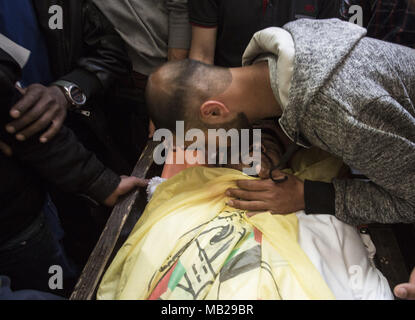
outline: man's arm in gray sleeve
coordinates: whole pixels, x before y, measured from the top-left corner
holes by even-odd
[[[352,179],[345,180],[337,179],[330,185],[320,187],[308,182],[305,188],[306,205],[309,214],[321,213],[316,211],[328,211],[323,213],[332,214],[334,205],[336,218],[353,225],[372,223],[415,223],[415,125],[414,116],[410,111],[412,107],[409,98],[397,100],[386,93],[381,92],[378,98],[359,106],[359,97],[354,100],[355,106],[353,113],[349,112],[350,106],[340,106],[330,109],[332,113],[315,114],[307,119],[306,134],[307,138],[316,146],[338,156],[350,167],[358,171],[367,178],[366,180]],[[319,100],[318,103],[334,104],[339,103],[330,99]],[[326,201],[325,207],[320,205],[318,199]],[[334,201],[331,196],[334,187]]]
[[[169,15],[169,40],[168,47],[176,49],[190,49],[191,33],[191,27],[189,22],[188,7],[187,0],[166,0],[166,4]]]
[[[351,117],[347,115],[342,121],[347,134],[343,137],[342,146],[343,160],[351,167],[359,171],[369,179],[369,181],[357,180],[340,180],[334,181],[336,196],[336,216],[345,221],[350,223],[354,221],[368,223],[376,222],[383,223],[415,223],[415,123],[413,115],[407,111],[411,109],[410,102],[404,102],[410,98],[396,100],[392,97],[386,95],[374,100],[362,108],[359,113]]]
[[[336,217],[345,222],[354,225],[374,223],[390,224],[399,223],[415,223],[415,205],[412,201],[392,195],[392,193],[370,181],[356,180],[335,180],[334,185],[336,193]]]

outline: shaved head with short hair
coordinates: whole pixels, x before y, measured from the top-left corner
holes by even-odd
[[[187,59],[173,62],[169,62],[159,68],[150,76],[146,91],[146,97],[147,105],[150,116],[157,128],[163,128],[175,131],[177,121],[184,121],[186,129],[192,127],[204,128],[205,124],[200,120],[199,111],[202,104],[210,99],[220,95],[232,84],[232,74],[229,69],[209,65],[193,60]]]

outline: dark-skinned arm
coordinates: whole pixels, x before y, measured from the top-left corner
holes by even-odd
[[[20,68],[9,55],[0,49],[0,124],[0,141],[11,149],[14,159],[23,165],[31,168],[43,179],[50,182],[68,192],[82,194],[97,202],[111,206],[115,204],[119,197],[136,187],[145,185],[146,181],[131,177],[120,177],[106,167],[96,158],[94,154],[85,149],[78,141],[72,131],[63,127],[54,138],[45,144],[39,143],[39,136],[42,132],[24,141],[18,141],[5,130],[5,126],[10,120],[10,108],[21,99],[21,94],[14,86],[14,82],[19,76]]]
[[[92,98],[107,89],[119,79],[128,75],[131,70],[131,64],[125,49],[124,42],[107,19],[91,1],[83,1],[80,10],[80,22],[81,26],[79,32],[82,32],[84,55],[76,61],[75,68],[59,79],[73,83],[79,86],[88,99]],[[38,84],[33,84],[20,93],[24,95],[21,100],[16,102],[11,111],[12,120],[7,127],[7,131],[15,136],[19,141],[23,141],[42,131],[43,133],[39,137],[40,142],[46,143],[57,134],[65,120],[69,103],[65,96],[59,87],[52,85],[48,87]],[[52,51],[51,63],[56,63]],[[38,1],[35,6],[43,6]],[[65,60],[66,57],[59,57]]]

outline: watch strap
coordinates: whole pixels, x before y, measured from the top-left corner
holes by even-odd
[[[81,90],[77,84],[64,80],[59,80],[52,83],[52,85],[54,85],[60,88],[63,92],[66,98],[70,104],[71,105],[71,109],[76,109],[80,107],[82,105],[77,104],[73,99],[71,96],[70,89],[70,88],[75,87],[80,89],[78,90]]]

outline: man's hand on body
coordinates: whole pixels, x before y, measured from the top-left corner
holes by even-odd
[[[121,176],[121,181],[119,185],[115,191],[104,201],[104,204],[109,207],[113,207],[119,200],[122,196],[127,194],[137,188],[144,187],[148,186],[148,180],[141,179],[134,177]]]
[[[414,269],[410,278],[409,283],[402,284],[397,286],[394,290],[395,295],[399,298],[402,299],[411,300],[415,300],[415,269]]]
[[[25,89],[19,89],[23,96],[20,100],[10,111],[10,115],[14,120],[6,126],[6,131],[15,135],[17,140],[24,141],[43,130],[47,130],[40,138],[40,142],[45,143],[54,137],[61,128],[66,117],[67,111],[69,104],[63,92],[57,86],[46,87],[39,84],[34,84]]]
[[[295,176],[278,171],[274,171],[273,178],[278,180],[287,177],[285,182],[278,184],[274,183],[271,179],[263,180],[247,180],[237,181],[238,189],[228,189],[227,196],[236,199],[229,201],[228,205],[235,208],[250,211],[247,215],[251,217],[261,212],[270,212],[273,214],[289,214],[300,211],[305,209],[304,196],[304,183]]]

